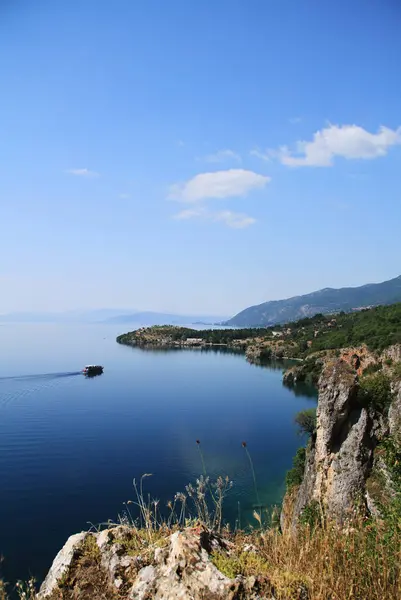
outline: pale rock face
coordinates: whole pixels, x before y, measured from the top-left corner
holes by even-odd
[[[123,540],[129,535],[130,529],[126,526],[119,526],[112,529],[102,531],[96,535],[96,539],[97,545],[100,551],[101,559],[101,564],[107,573],[112,585],[118,589],[120,588],[124,580],[128,578],[142,566],[140,557],[131,556],[124,553],[122,544],[116,540]]]
[[[401,344],[397,344],[387,348],[384,350],[382,355],[384,359],[390,359],[394,361],[395,362],[401,362]]]
[[[120,526],[97,533],[85,533],[70,537],[57,556],[41,589],[39,599],[44,600],[57,590],[59,578],[68,573],[69,568],[74,569],[74,559],[87,535],[94,536],[99,550],[99,561],[112,591],[124,590],[122,597],[132,600],[240,600],[256,600],[261,598],[260,591],[264,583],[253,577],[246,578],[239,576],[234,579],[228,578],[216,568],[211,559],[211,553],[215,551],[230,552],[230,542],[212,534],[201,527],[189,528],[176,532],[166,539],[166,546],[155,548],[150,564],[144,563],[142,557],[128,555],[124,550],[123,542],[133,533],[128,527]],[[72,589],[71,598],[80,591]]]
[[[88,534],[85,531],[80,533],[76,534],[69,537],[66,543],[57,555],[40,589],[38,596],[39,599],[48,597],[57,586],[57,582],[66,574],[72,562],[76,552],[82,544]]]
[[[231,598],[238,587],[239,582],[229,579],[218,570],[209,559],[209,556],[205,549],[200,546],[199,538],[187,531],[175,532],[170,538],[169,547],[158,553],[154,566],[146,567],[140,571],[130,593],[130,600],[144,600],[149,597],[158,600],[186,600],[202,598],[210,600],[222,598]]]
[[[327,366],[322,373],[319,383],[319,398],[317,412],[317,431],[308,453],[303,481],[296,497],[292,520],[293,527],[302,511],[312,500],[318,502],[327,513],[341,522],[348,516],[357,499],[363,494],[365,481],[371,464],[373,448],[372,441],[370,437],[372,421],[366,409],[362,408],[357,401],[357,375],[344,361],[338,361]]]
[[[393,391],[394,393],[393,401],[389,410],[389,423],[390,433],[401,442],[401,382],[398,382],[394,387]]]
[[[389,474],[379,457],[375,456],[375,448],[378,442],[389,435],[401,442],[401,381],[393,383],[393,399],[387,414],[381,414],[372,408],[364,408],[357,400],[358,376],[368,365],[380,363],[391,372],[393,363],[401,362],[401,345],[395,345],[388,348],[379,356],[375,356],[364,347],[347,349],[342,352],[340,358],[335,361],[328,359],[319,381],[319,391],[316,435],[312,437],[308,445],[303,481],[296,494],[293,506],[290,497],[285,498],[281,519],[282,528],[295,528],[300,515],[305,507],[314,501],[329,515],[341,523],[348,517],[358,501],[365,502],[367,509],[373,514],[379,514],[373,498],[367,489],[366,484],[374,465],[387,480],[387,487],[391,493],[392,486]],[[391,359],[390,364],[386,364],[386,359]]]

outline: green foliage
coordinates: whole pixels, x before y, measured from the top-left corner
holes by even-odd
[[[317,360],[311,358],[305,360],[297,369],[297,382],[304,382],[311,385],[315,385],[317,384],[321,374],[323,366],[323,361]]]
[[[287,490],[289,490],[296,486],[299,486],[302,482],[304,473],[306,458],[306,449],[303,447],[299,447],[293,459],[293,467],[287,472],[286,477],[286,484]]]
[[[384,451],[384,460],[388,469],[390,473],[393,485],[395,488],[397,493],[401,493],[401,445],[397,442],[395,438],[391,437],[387,437],[381,442],[380,446]]]
[[[394,365],[393,370],[393,375],[394,375],[396,379],[401,379],[401,362],[398,362]]]
[[[366,535],[367,541],[371,543],[372,549],[372,553],[375,552],[375,541],[379,535],[388,557],[386,569],[395,574],[399,573],[399,558],[401,527],[401,445],[392,437],[387,437],[381,442],[376,451],[384,462],[391,479],[392,492],[389,499],[386,495],[382,495],[387,501],[379,501],[378,505],[380,512],[380,519],[371,518],[366,524]]]
[[[384,348],[397,343],[401,343],[401,303],[388,306],[379,306],[371,309],[345,314],[335,316],[335,323],[329,328],[324,326],[324,321],[329,322],[331,317],[324,317],[321,323],[323,327],[321,333],[317,335],[312,344],[313,350],[319,350],[359,345],[365,343],[372,350],[382,351]]]
[[[117,342],[123,344],[130,344],[142,341],[150,343],[154,340],[156,342],[161,339],[167,339],[172,342],[186,341],[188,337],[202,339],[205,343],[214,344],[227,344],[235,340],[243,340],[258,337],[265,335],[266,330],[259,328],[231,329],[215,329],[195,330],[190,328],[165,325],[162,326],[156,325],[142,330],[138,330],[117,336]]]
[[[214,564],[223,574],[232,579],[239,575],[248,576],[254,576],[267,575],[269,571],[269,563],[259,554],[252,552],[243,552],[238,555],[233,554],[229,555],[223,552],[216,552],[212,554],[212,561]]]
[[[300,318],[304,321],[305,306],[310,314],[320,311],[320,318],[323,314],[355,311],[360,307],[387,305],[401,301],[401,276],[379,284],[352,288],[332,289],[328,288],[316,291],[311,294],[303,295],[287,299],[266,302],[259,305],[247,308],[228,321],[228,325],[241,326],[246,326],[250,324],[257,326],[266,325],[286,321],[294,321]]]
[[[375,363],[368,365],[368,367],[364,369],[363,374],[363,376],[365,376],[373,374],[381,370],[382,368],[382,363],[378,362],[379,363]]]
[[[312,435],[316,429],[316,411],[315,407],[310,409],[307,409],[299,412],[295,417],[295,421],[299,428],[300,434]]]
[[[301,524],[308,525],[312,529],[321,524],[321,517],[322,519],[321,510],[319,504],[316,500],[312,500],[309,504],[304,507],[300,516],[299,520]]]
[[[391,381],[389,377],[384,372],[379,372],[363,377],[359,380],[358,400],[363,406],[372,407],[382,413],[386,412],[392,400]]]
[[[254,338],[256,343],[263,342],[274,343],[273,331],[279,331],[282,335],[278,338],[284,346],[279,350],[275,347],[275,353],[280,352],[286,356],[305,357],[317,351],[335,350],[340,348],[365,344],[373,351],[380,351],[389,346],[401,342],[401,303],[383,306],[347,313],[343,312],[331,315],[320,314],[281,326],[234,329],[220,329],[196,330],[185,327],[169,326],[155,326],[127,333],[119,336],[116,341],[123,344],[158,344],[161,340],[172,343],[183,342],[188,338],[198,338],[208,344],[231,344],[235,340],[247,340],[248,345]],[[315,382],[318,375],[311,367],[310,380]],[[268,347],[263,350],[266,359],[270,357],[271,351]]]

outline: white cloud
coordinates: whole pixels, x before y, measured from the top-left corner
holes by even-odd
[[[208,215],[208,211],[203,207],[199,207],[199,208],[190,209],[186,209],[181,211],[175,215],[174,216],[173,218],[177,220],[187,220],[193,218],[195,218],[204,217]]]
[[[208,155],[203,159],[207,162],[212,163],[221,163],[225,162],[230,161],[242,162],[241,156],[237,153],[229,149],[220,150],[213,154]]]
[[[68,173],[77,176],[86,177],[91,178],[100,176],[99,175],[99,173],[90,170],[86,168],[79,168],[75,169],[71,169],[67,170]]]
[[[302,122],[302,118],[300,117],[291,117],[293,118],[289,118],[289,123],[292,124],[298,124]]]
[[[338,156],[348,159],[373,159],[387,154],[388,149],[392,146],[401,144],[401,127],[394,130],[381,126],[377,133],[371,133],[356,125],[331,125],[314,133],[313,141],[297,141],[295,152],[291,151],[288,147],[283,147],[276,153],[282,164],[293,167],[302,166],[319,166],[323,167],[332,166],[334,158]]]
[[[272,159],[275,154],[275,153],[270,150],[266,150],[266,152],[262,152],[258,149],[254,149],[250,151],[250,155],[261,159],[268,162]]]
[[[252,171],[241,169],[230,169],[230,170],[211,172],[199,174],[186,182],[171,186],[169,195],[169,199],[179,200],[177,201],[192,203],[212,198],[220,199],[247,195],[252,190],[264,188],[266,184],[270,181],[269,177],[258,174]]]
[[[131,197],[130,194],[126,193],[122,193],[118,196],[122,199],[129,199]]]
[[[256,219],[245,214],[241,213],[237,213],[227,210],[215,213],[214,218],[215,221],[221,221],[229,227],[238,229],[247,227],[255,223]]]
[[[227,210],[221,211],[211,211],[204,207],[199,207],[192,209],[186,209],[181,211],[172,218],[179,220],[200,219],[211,222],[220,222],[224,224],[228,227],[238,229],[247,227],[255,223],[256,219],[243,213],[238,213]]]

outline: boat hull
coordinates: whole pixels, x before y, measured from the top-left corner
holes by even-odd
[[[95,376],[100,375],[103,373],[103,367],[99,365],[94,365],[92,366],[88,366],[83,369],[83,374],[87,377],[91,377]]]

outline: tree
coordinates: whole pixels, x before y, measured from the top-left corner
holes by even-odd
[[[295,421],[299,428],[299,432],[301,435],[305,434],[310,436],[315,432],[316,428],[316,409],[314,408],[312,409],[307,409],[299,412],[295,417]]]

